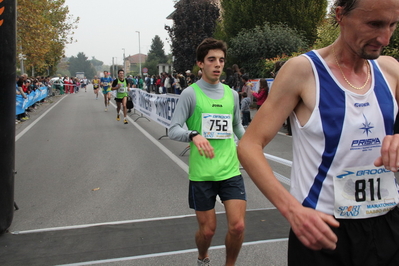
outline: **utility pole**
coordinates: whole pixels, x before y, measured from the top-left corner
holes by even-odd
[[[15,126],[16,104],[16,92],[15,88],[16,76],[16,16],[17,0],[9,0],[5,1],[0,1],[0,67],[0,86],[3,95],[0,98],[0,152],[0,234],[5,233],[12,223],[14,211],[14,187],[15,165]]]
[[[23,49],[22,51],[22,45],[20,46],[21,52],[18,56],[20,60],[20,63],[21,75],[25,73],[24,62],[25,59],[26,61],[26,56],[22,53]]]
[[[112,72],[111,77],[112,79],[115,72],[114,57],[112,57],[112,69],[111,73]]]
[[[140,77],[142,77],[142,73],[141,60],[141,50],[140,46],[141,48],[140,43],[140,31],[135,31],[138,33],[139,49],[139,69],[140,69],[139,73]]]
[[[125,48],[122,48],[123,52],[123,69],[126,74],[126,70],[125,55]]]

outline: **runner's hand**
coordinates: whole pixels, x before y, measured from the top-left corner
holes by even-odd
[[[333,227],[338,227],[339,223],[334,217],[307,207],[300,207],[295,213],[291,213],[291,215],[287,218],[291,225],[293,231],[301,242],[307,247],[313,250],[328,249],[332,250],[336,249],[337,237],[331,229],[329,225]]]
[[[375,160],[374,165],[378,167],[383,165],[385,168],[394,172],[398,172],[399,164],[399,134],[394,134],[396,135],[389,135],[385,136],[382,143],[381,152],[381,156]]]
[[[214,149],[211,145],[207,139],[200,135],[196,135],[192,140],[194,144],[197,148],[201,156],[205,156],[206,158],[210,158],[210,159],[214,158]]]

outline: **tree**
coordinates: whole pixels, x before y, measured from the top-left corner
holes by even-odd
[[[94,68],[95,68],[96,72],[102,72],[103,70],[103,65],[104,65],[103,61],[98,60],[93,56],[91,60],[90,61],[90,62]]]
[[[41,75],[49,71],[52,75],[55,71],[55,67],[63,56],[63,52],[66,44],[74,40],[68,37],[73,31],[80,18],[74,19],[69,13],[68,7],[64,6],[65,0],[19,0],[17,8],[18,15],[17,24],[17,53],[26,55],[26,64],[28,70],[34,70]]]
[[[218,28],[217,36],[223,36],[229,45],[231,39],[235,37],[240,31],[253,29],[257,26],[262,26],[266,21],[272,24],[281,23],[286,23],[289,27],[294,28],[303,33],[306,38],[309,45],[312,45],[317,36],[317,27],[325,16],[327,8],[327,0],[270,0],[266,1],[262,0],[221,0],[222,14],[222,21]]]
[[[251,30],[243,30],[236,37],[231,40],[231,44],[228,53],[240,67],[244,67],[247,73],[249,73],[252,78],[265,76],[262,72],[264,64],[264,60],[268,58],[273,58],[277,56],[282,56],[283,54],[290,55],[290,54],[306,47],[306,42],[304,37],[297,31],[282,24],[276,24],[272,25],[266,22],[262,27],[258,26]]]
[[[327,46],[333,43],[339,35],[339,27],[338,27],[332,23],[332,17],[325,19],[320,25],[317,30],[318,34],[317,38],[314,45],[314,49],[319,49]]]
[[[167,58],[164,51],[164,44],[161,39],[158,35],[154,35],[156,36],[152,39],[152,42],[151,47],[148,53],[147,61],[156,61],[159,63],[165,63],[167,62]]]
[[[201,43],[202,40],[208,37],[212,37],[216,26],[217,20],[219,17],[219,8],[212,0],[181,0],[175,5],[176,9],[173,17],[174,23],[173,27],[168,29],[169,35],[172,42],[172,51],[174,58],[174,69],[178,72],[183,72],[189,69],[192,69],[196,61],[195,55],[197,46]]]
[[[399,59],[399,32],[397,29],[392,36],[390,42],[390,44],[384,48],[383,53],[384,55],[388,55],[393,57],[397,59]]]
[[[77,72],[84,72],[86,77],[89,79],[93,79],[96,74],[96,71],[93,66],[91,62],[86,59],[88,59],[83,52],[77,53],[77,57],[72,56],[69,60],[69,71],[73,77]]]
[[[91,60],[90,59],[91,64],[95,67],[102,67],[103,65],[103,61],[101,61],[97,59],[93,56]]]
[[[151,48],[150,48],[146,62],[144,65],[148,70],[148,75],[157,74],[158,72],[158,67],[157,69],[158,64],[163,63],[167,63],[168,59],[164,51],[164,44],[161,39],[158,35],[155,35],[155,36],[152,40]]]
[[[69,63],[67,58],[62,58],[64,59],[61,59],[59,63],[58,63],[56,67],[57,71],[55,75],[54,76],[62,77],[69,76],[67,77],[71,76],[71,73],[69,71]]]
[[[303,33],[307,41],[309,46],[313,45],[317,37],[317,26],[322,22],[326,15],[328,0],[286,0],[284,1],[278,1],[282,9],[276,10],[276,15],[279,10],[281,17],[281,22],[286,23],[289,27],[294,28]],[[284,5],[281,5],[281,2],[284,2]],[[277,16],[276,19],[280,19]]]

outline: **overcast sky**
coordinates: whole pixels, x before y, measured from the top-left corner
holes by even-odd
[[[66,56],[77,56],[78,52],[83,52],[90,60],[93,56],[98,60],[102,61],[107,65],[111,65],[113,56],[116,64],[122,64],[123,58],[123,47],[125,50],[125,55],[127,56],[139,53],[139,35],[136,31],[140,31],[140,52],[147,55],[153,39],[157,34],[164,43],[164,49],[166,54],[170,53],[170,46],[167,40],[168,35],[164,27],[166,25],[172,26],[173,21],[165,18],[175,10],[173,0],[109,0],[66,0],[65,4],[69,7],[70,14],[75,18],[80,17],[78,27],[73,35],[75,42],[66,46],[65,52]]]
[[[78,52],[82,52],[90,59],[94,57],[108,65],[112,65],[112,58],[115,57],[115,63],[122,64],[124,47],[126,57],[135,54],[139,53],[139,35],[136,31],[140,31],[140,49],[142,54],[148,54],[153,39],[157,34],[164,44],[164,50],[167,55],[170,51],[170,46],[167,41],[168,36],[167,32],[164,28],[165,24],[172,27],[173,20],[167,20],[166,17],[174,11],[174,0],[168,0],[104,0],[66,0],[65,3],[69,8],[69,12],[75,18],[79,17],[80,20],[73,36],[77,42],[67,45],[65,51],[66,56],[77,56]]]

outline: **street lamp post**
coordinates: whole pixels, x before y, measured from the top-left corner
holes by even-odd
[[[116,65],[117,63],[117,57],[112,57],[112,78],[117,77],[117,70],[118,70]]]
[[[19,55],[20,62],[21,74],[21,75],[25,73],[24,62],[24,60],[26,60],[25,54],[24,56],[21,52]]]
[[[114,61],[114,57],[112,57],[112,68],[111,72],[112,72],[111,76],[112,78],[115,72]]]
[[[139,47],[139,73],[140,77],[142,76],[141,59],[141,55],[140,40],[140,31],[135,31],[138,33]]]
[[[125,55],[125,48],[122,48],[123,52],[123,69],[125,72],[126,74],[126,70]]]

